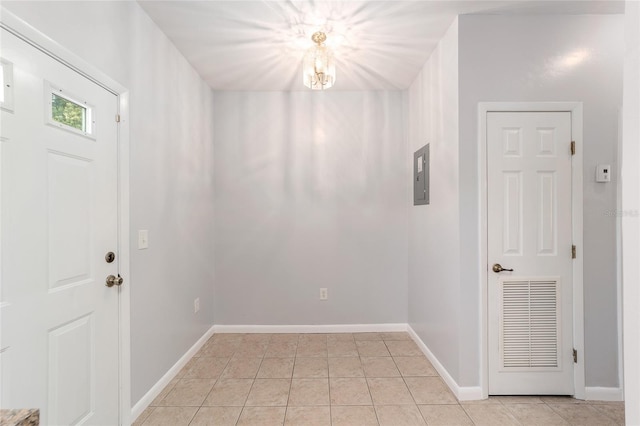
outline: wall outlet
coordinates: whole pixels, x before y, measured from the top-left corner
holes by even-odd
[[[327,300],[328,298],[328,292],[327,288],[320,288],[320,300]]]
[[[199,311],[200,307],[200,299],[198,298],[197,297],[194,301],[194,313],[197,313]]]
[[[139,230],[138,233],[138,249],[147,249],[149,245],[148,234],[148,230]]]

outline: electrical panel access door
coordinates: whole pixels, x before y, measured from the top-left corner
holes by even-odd
[[[414,194],[414,205],[422,205],[429,204],[429,144],[427,144],[414,153],[413,166],[414,172],[413,176]]]

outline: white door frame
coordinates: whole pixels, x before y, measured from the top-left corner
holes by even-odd
[[[119,384],[120,388],[119,401],[119,425],[127,425],[131,424],[130,379],[130,259],[129,236],[130,221],[129,212],[129,90],[58,43],[48,37],[4,8],[0,6],[0,27],[15,35],[32,46],[92,81],[118,97],[118,112],[120,119],[118,134],[118,236],[119,273],[125,278],[124,285],[119,288]]]
[[[622,171],[622,225],[624,233],[622,261],[624,265],[623,270],[623,290],[624,296],[622,309],[624,316],[624,383],[625,415],[627,424],[632,425],[640,424],[640,366],[640,333],[637,328],[640,323],[640,266],[636,263],[640,253],[640,219],[636,216],[640,205],[640,147],[638,143],[640,136],[640,3],[629,0],[625,2],[625,34],[626,50],[624,67],[623,122],[623,141],[621,148],[623,155],[622,163],[619,167]]]
[[[486,122],[488,112],[570,112],[572,138],[576,145],[576,151],[572,163],[572,239],[577,248],[577,257],[573,262],[573,344],[578,353],[577,362],[574,366],[574,398],[585,399],[584,340],[583,265],[583,177],[582,173],[583,165],[583,108],[581,102],[479,102],[478,107],[478,124],[479,214],[479,272],[481,288],[481,299],[480,312],[482,328],[481,341],[481,361],[480,382],[483,399],[488,397],[488,378],[489,372],[488,343],[488,221],[487,184],[487,145]]]

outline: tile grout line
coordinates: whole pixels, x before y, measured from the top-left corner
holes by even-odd
[[[329,394],[329,426],[333,426],[333,419],[331,416],[331,381],[330,377],[331,373],[329,371],[329,336],[327,333],[327,343],[326,341],[327,347],[327,391]]]
[[[293,376],[295,368],[297,356],[297,350],[299,339],[299,335],[298,337],[298,341],[296,344],[296,352],[294,355],[293,366],[291,370],[290,384],[289,388],[289,392],[287,398],[287,403],[285,407],[285,414],[283,420],[283,426],[286,422],[286,420],[289,408],[289,403],[291,396],[291,392],[293,380]]]
[[[212,387],[207,394],[200,405],[194,416],[189,423],[190,426],[200,411],[204,406],[204,404],[216,385],[220,380],[230,361],[235,353],[235,352],[229,357],[228,357],[226,362],[222,370],[215,379]],[[210,336],[212,337],[204,344],[203,348],[209,344],[215,342],[212,340],[214,336]],[[196,353],[192,359],[197,357],[195,356],[200,353],[202,349]],[[189,373],[190,369],[185,373]],[[197,358],[203,358],[202,356]],[[214,358],[216,357],[211,357]]]
[[[426,419],[423,415],[413,394],[407,382],[405,377],[401,372],[397,364],[395,359],[387,345],[386,341],[383,340],[384,343],[391,356],[392,361],[401,377],[411,397],[414,402],[414,404],[418,410],[419,413],[425,424],[425,425],[429,425]]]
[[[231,357],[228,358],[225,364],[217,378],[216,378],[212,387],[206,395],[196,413],[190,422],[189,425],[192,423],[197,415],[204,406],[205,403],[210,394],[212,393],[215,386],[221,379],[223,374],[230,362],[233,357],[233,354],[235,354],[235,350]]]
[[[236,421],[236,426],[239,422],[241,417],[245,410],[247,406],[246,404],[253,388],[256,382],[258,373],[259,373],[264,357],[260,357],[260,362],[257,369],[256,369],[251,386],[244,401],[240,415],[237,422]],[[243,338],[243,343],[244,341],[244,336]]]
[[[331,397],[330,375],[329,355],[328,338],[328,334],[327,337],[327,379],[329,406],[329,426],[333,426],[332,410]]]
[[[362,356],[360,356],[360,362],[362,367],[364,379],[367,386],[367,390],[368,390],[372,405],[371,405],[374,411],[378,425],[380,425],[380,420],[378,414],[378,412],[375,405],[369,384],[368,378],[363,365],[362,364]]]

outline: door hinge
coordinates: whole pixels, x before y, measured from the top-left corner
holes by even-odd
[[[576,245],[572,245],[571,253],[572,257],[572,259],[576,259],[577,255],[577,252]]]
[[[120,121],[120,115],[118,114],[116,114],[115,119],[115,120],[118,124]]]
[[[576,363],[577,363],[577,358],[578,354],[576,349],[573,349],[573,362]]]
[[[576,151],[576,146],[575,141],[571,141],[570,147],[571,151],[571,155],[575,155]]]

